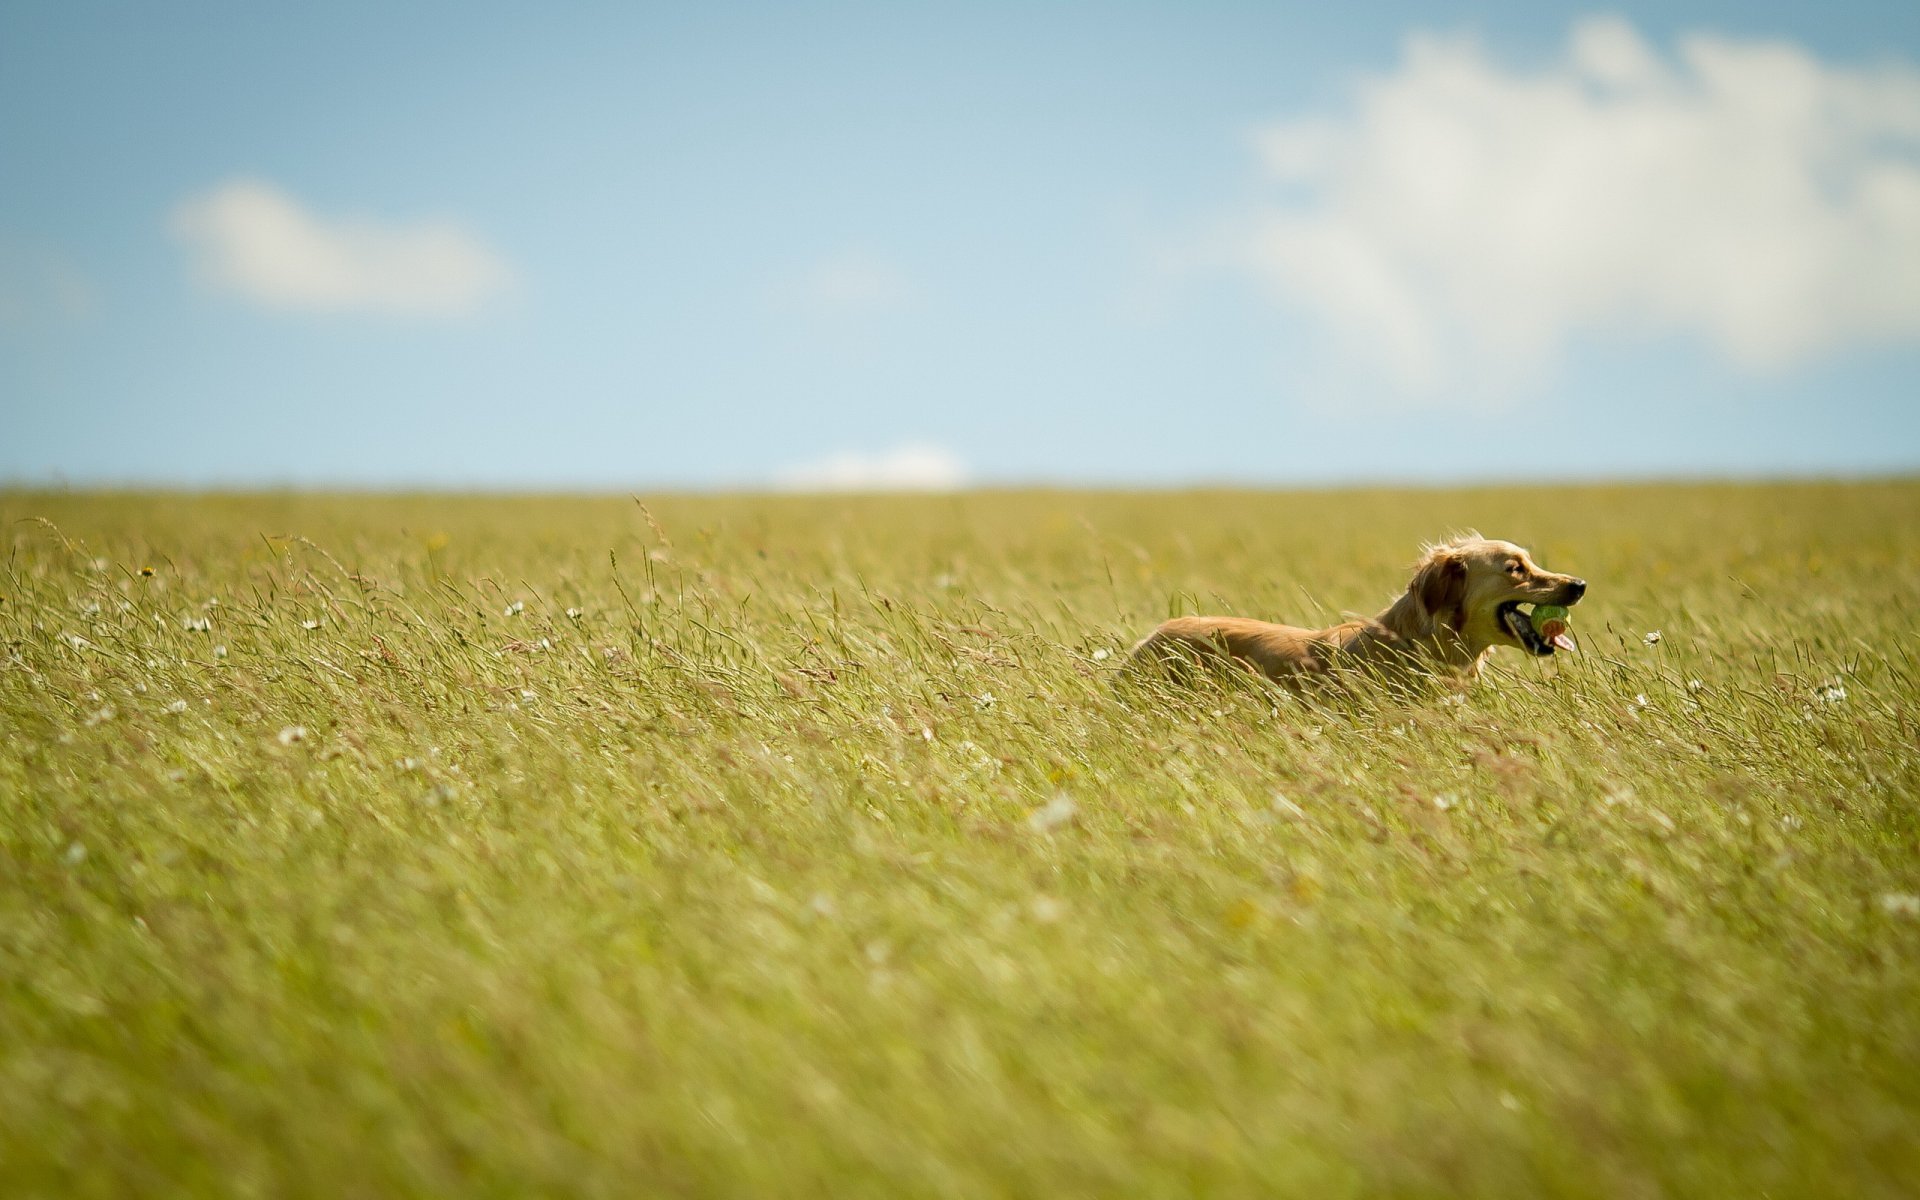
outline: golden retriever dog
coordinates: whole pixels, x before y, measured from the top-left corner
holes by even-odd
[[[1512,646],[1542,658],[1554,653],[1556,643],[1571,647],[1570,639],[1547,640],[1534,626],[1522,604],[1572,606],[1585,595],[1585,580],[1540,569],[1525,549],[1509,542],[1466,535],[1426,549],[1404,594],[1373,618],[1355,619],[1319,630],[1236,617],[1182,617],[1165,621],[1133,648],[1126,668],[1132,673],[1158,669],[1181,677],[1195,664],[1212,663],[1252,670],[1285,684],[1347,671],[1396,677],[1419,674],[1465,682],[1475,678],[1495,647]]]

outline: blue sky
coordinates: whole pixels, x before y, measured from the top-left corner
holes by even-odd
[[[1468,5],[152,5],[0,4],[0,478],[14,483],[617,488],[1340,482],[1910,472],[1920,468],[1920,5],[1684,4],[1597,9],[1537,3]]]

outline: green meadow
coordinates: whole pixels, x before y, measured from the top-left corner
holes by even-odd
[[[1339,492],[991,493],[904,497],[507,497],[0,493],[0,1193],[9,1196],[1900,1196],[1920,1188],[1920,482]],[[1465,693],[1334,698],[1227,681],[1187,692],[1115,684],[1128,645],[1165,615],[1214,611],[1316,623],[1376,610],[1403,587],[1420,543],[1468,527],[1528,544],[1541,564],[1591,581],[1572,626],[1583,652],[1539,662],[1505,650]]]

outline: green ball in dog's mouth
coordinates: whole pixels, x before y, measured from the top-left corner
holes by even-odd
[[[1535,605],[1527,616],[1539,636],[1559,649],[1576,652],[1577,646],[1569,632],[1569,609],[1563,606],[1551,605]]]

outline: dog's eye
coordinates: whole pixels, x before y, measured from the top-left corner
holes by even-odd
[[[1511,562],[1507,566],[1507,570],[1511,573],[1520,574],[1523,569],[1521,563],[1516,560]]]

